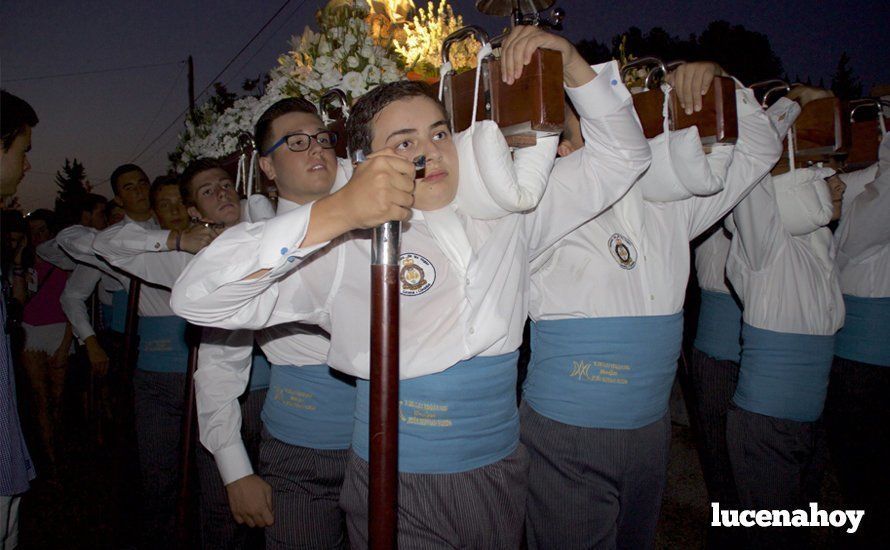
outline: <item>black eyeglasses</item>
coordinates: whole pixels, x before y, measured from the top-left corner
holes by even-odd
[[[312,135],[301,133],[294,133],[285,135],[261,155],[268,156],[284,143],[291,152],[300,152],[308,150],[313,138],[323,149],[330,149],[334,148],[337,142],[338,134],[333,131],[322,131]]]

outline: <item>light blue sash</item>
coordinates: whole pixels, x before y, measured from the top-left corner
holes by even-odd
[[[741,309],[731,294],[713,291],[701,290],[701,303],[694,347],[713,358],[719,360],[740,361],[741,348],[740,341],[742,318]]]
[[[848,295],[844,295],[844,300],[846,311],[845,324],[837,335],[835,354],[840,357],[864,363],[881,366],[890,366],[890,297],[880,298],[865,298]]]
[[[99,327],[105,330],[109,330],[112,328],[114,320],[114,309],[113,305],[108,305],[100,303],[99,312],[101,323],[94,323],[94,326]]]
[[[531,332],[532,356],[524,389],[524,398],[536,412],[559,422],[582,427],[620,429],[635,429],[659,420],[666,412],[682,343],[683,312],[671,315],[656,316],[567,319],[532,323]]]
[[[270,382],[261,417],[265,426],[273,437],[288,444],[317,449],[345,449],[349,447],[352,436],[356,391],[355,385],[348,377],[334,372],[326,365],[293,366],[289,365],[272,365]]]
[[[271,372],[271,367],[269,362],[258,346],[255,346],[252,358],[252,364],[249,381],[249,391],[259,390],[268,388],[270,384]]]
[[[819,418],[823,410],[834,351],[834,336],[784,333],[761,329],[743,323],[742,333],[743,343],[738,384],[732,400],[737,406],[755,413],[800,422],[812,422]]]
[[[157,317],[140,317],[138,330],[139,338],[139,349],[137,361],[137,368],[147,371],[173,373],[187,373],[188,347],[185,340],[186,320],[176,316],[159,316]]]
[[[124,290],[118,290],[111,293],[112,295],[112,309],[111,322],[107,326],[112,330],[116,332],[123,333],[125,332],[125,327],[128,302],[128,293]]]
[[[443,372],[401,381],[399,388],[399,472],[440,474],[467,471],[496,462],[510,455],[519,445],[519,418],[516,404],[517,352],[498,356],[477,357],[457,363]],[[359,379],[355,415],[355,427],[352,444],[355,452],[367,462],[369,455],[369,381]]]

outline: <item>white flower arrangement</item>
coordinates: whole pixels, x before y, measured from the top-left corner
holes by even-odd
[[[444,0],[438,0],[437,6],[430,0],[426,9],[420,8],[414,18],[405,25],[406,35],[404,41],[394,40],[394,50],[402,56],[408,69],[424,77],[431,78],[438,77],[438,69],[441,63],[441,47],[445,38],[464,26],[461,16],[455,15],[450,5]],[[476,67],[476,57],[481,45],[474,40],[465,40],[451,47],[450,54],[452,65],[457,71]]]
[[[375,43],[371,26],[367,23],[368,12],[361,7],[344,7],[339,9],[323,11],[319,17],[319,33],[307,27],[301,36],[291,38],[291,50],[279,58],[278,73],[289,75],[289,80],[284,88],[286,95],[301,96],[316,103],[329,88],[339,88],[344,91],[351,102],[378,85],[404,78],[405,74],[401,67],[402,61],[393,49],[383,40]]]
[[[306,27],[301,35],[290,39],[290,51],[278,58],[278,65],[269,72],[270,79],[261,95],[241,97],[229,105],[232,96],[214,97],[199,108],[194,117],[187,119],[178,147],[169,157],[174,169],[180,171],[191,161],[202,157],[225,158],[239,151],[244,144],[244,134],[251,134],[258,117],[272,104],[285,97],[303,97],[317,104],[322,96],[332,88],[342,89],[350,103],[377,85],[404,79],[406,75],[406,66],[425,77],[436,76],[439,62],[441,43],[446,36],[462,26],[462,19],[453,13],[446,0],[439,0],[437,7],[430,2],[426,10],[420,9],[416,17],[407,21],[403,15],[412,13],[414,3],[407,0],[389,0],[385,3],[386,13],[374,13],[359,2],[340,0],[331,2],[317,14],[318,32]],[[453,47],[452,60],[456,67],[471,67],[475,65],[475,54],[479,46],[474,41],[466,41]],[[402,42],[393,39],[395,34]]]

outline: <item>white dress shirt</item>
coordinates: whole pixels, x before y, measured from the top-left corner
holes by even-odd
[[[785,229],[776,203],[771,176],[767,176],[734,210],[729,227],[733,237],[726,269],[728,278],[743,304],[743,318],[746,323],[757,328],[785,333],[817,335],[832,335],[843,325],[844,307],[835,260],[835,247],[830,230],[826,226],[803,236],[793,236]]]
[[[838,247],[837,259],[843,293],[864,298],[877,298],[890,297],[890,139],[884,138],[879,151],[880,162],[875,165],[875,179],[866,185],[861,193],[854,197],[844,211],[835,237]],[[849,186],[845,194],[850,192]]]
[[[130,277],[115,268],[98,256],[93,246],[93,242],[98,232],[94,229],[81,226],[72,226],[61,231],[56,238],[62,249],[77,261],[94,267],[112,276],[125,290],[129,289]],[[147,284],[143,284],[140,291],[139,316],[154,317],[175,315],[169,305],[170,294],[168,290]],[[115,230],[128,224],[135,224],[149,230],[156,230],[160,228],[154,218],[144,221],[135,221],[126,216],[122,221],[109,227],[104,231]],[[157,245],[158,249],[162,246],[166,246],[165,241],[155,240],[149,246]]]
[[[112,292],[122,289],[118,281],[94,267],[82,263],[78,263],[66,282],[66,286],[60,297],[60,303],[63,310],[72,326],[75,336],[82,342],[91,336],[95,335],[95,329],[90,319],[86,302],[95,290],[100,302],[107,306],[112,306]]]
[[[578,88],[566,88],[581,118],[586,147],[556,162],[542,201],[531,214],[513,214],[491,222],[461,218],[467,238],[474,246],[465,274],[452,264],[431,234],[421,212],[415,211],[413,220],[403,225],[402,263],[423,270],[416,287],[402,286],[401,308],[401,379],[440,372],[464,359],[510,353],[519,347],[527,309],[528,262],[559,239],[621,197],[646,167],[650,157],[649,148],[632,111],[632,102],[613,61],[592,81]],[[361,378],[369,378],[369,287],[370,245],[369,232],[352,232],[321,258],[305,261],[321,245],[300,250],[309,220],[311,203],[262,224],[249,224],[226,232],[195,258],[174,287],[172,302],[175,311],[194,323],[229,328],[260,328],[298,320],[318,324],[332,333],[329,366]],[[244,278],[260,269],[271,269],[263,276],[249,281]]]
[[[739,134],[723,190],[715,195],[658,203],[643,200],[641,191],[636,185],[610,209],[569,234],[532,265],[530,315],[534,321],[579,318],[670,315],[682,310],[689,273],[689,241],[707,229],[728,212],[776,161],[781,152],[781,145],[766,115],[757,103],[749,89],[737,90]],[[631,261],[625,262],[618,255],[616,248],[617,238],[626,246]]]
[[[95,290],[101,303],[110,306],[112,302],[111,292],[122,289],[120,284],[110,276],[89,265],[73,261],[62,249],[55,238],[38,246],[36,250],[38,256],[59,268],[71,272],[66,282],[65,288],[60,296],[60,304],[72,327],[74,335],[82,342],[87,338],[94,335],[95,331],[90,318],[86,302]]]
[[[725,268],[729,253],[731,242],[731,237],[721,223],[714,230],[712,234],[695,248],[695,268],[699,287],[703,290],[729,294],[731,292],[727,284]]]

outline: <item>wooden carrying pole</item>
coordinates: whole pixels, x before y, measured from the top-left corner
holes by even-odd
[[[186,386],[181,433],[180,454],[180,481],[177,498],[176,533],[178,548],[189,548],[191,540],[189,527],[194,449],[196,418],[196,394],[194,382],[194,376],[197,366],[201,331],[200,327],[188,324],[185,337],[189,347],[188,362],[185,382]]]
[[[399,372],[399,254],[401,223],[396,221],[383,224],[373,230],[371,269],[371,317],[370,398],[369,531],[370,547],[374,550],[388,550],[396,546],[398,469],[398,394]]]
[[[370,396],[369,451],[369,541],[371,550],[389,550],[396,547],[398,488],[398,439],[399,357],[399,260],[401,223],[393,220],[373,229],[371,262]],[[425,157],[415,159],[416,178],[424,178]]]
[[[138,314],[141,286],[141,280],[131,276],[128,294],[128,301],[125,324],[123,362],[124,369],[128,372],[135,367],[137,354],[138,336],[138,323],[139,319]]]

